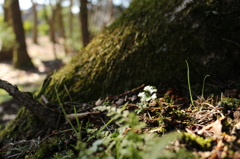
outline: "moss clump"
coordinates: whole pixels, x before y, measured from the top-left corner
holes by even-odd
[[[224,97],[226,98],[222,98],[222,100],[217,104],[220,106],[225,108],[223,109],[230,110],[236,110],[237,106],[238,108],[240,104],[240,99],[232,98]]]
[[[214,140],[210,138],[205,139],[202,137],[198,136],[188,133],[182,133],[182,137],[181,140],[189,146],[190,149],[192,147],[197,148],[201,150],[205,150],[206,151],[211,149],[212,147],[213,146],[214,146],[213,142]]]
[[[35,134],[36,134],[40,131],[43,124],[39,119],[32,115],[33,114],[24,107],[18,112],[18,114],[15,120],[11,121],[5,128],[5,129],[0,132],[0,144],[2,145],[6,145],[4,144],[17,141],[20,139],[24,139],[33,138]]]
[[[59,151],[58,146],[58,140],[55,136],[55,138],[51,138],[51,140],[46,140],[40,144],[35,153],[33,154],[35,155],[30,157],[37,158],[48,158],[53,156],[51,155],[55,154],[53,153]]]

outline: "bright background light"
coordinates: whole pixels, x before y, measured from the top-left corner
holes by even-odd
[[[29,9],[32,5],[31,0],[19,0],[19,2],[21,10],[25,10]],[[113,3],[116,5],[120,5],[122,3],[124,7],[128,7],[129,6],[129,2],[125,0],[113,0]],[[46,0],[36,0],[37,3],[41,4],[45,2],[46,2]],[[96,4],[98,0],[92,0],[92,3],[95,4]],[[0,4],[3,4],[4,0],[0,0]],[[2,8],[0,8],[1,11],[0,12],[2,12]],[[48,0],[47,0],[48,3],[50,1]]]

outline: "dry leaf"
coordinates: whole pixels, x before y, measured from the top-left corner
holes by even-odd
[[[215,138],[219,138],[217,139],[221,138],[222,130],[222,126],[221,121],[225,118],[221,118],[219,119],[218,119],[214,122],[204,127],[199,131],[197,132],[200,136],[201,135],[205,133],[212,134],[210,133],[214,134],[212,136]]]

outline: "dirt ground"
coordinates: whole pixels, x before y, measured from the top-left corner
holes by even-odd
[[[29,83],[33,83],[44,78],[47,73],[51,71],[60,67],[62,62],[66,62],[66,60],[64,60],[65,52],[64,54],[63,48],[60,44],[56,44],[55,47],[56,52],[58,59],[58,61],[55,57],[53,50],[53,46],[50,42],[48,38],[49,37],[41,37],[37,40],[39,40],[39,44],[34,44],[30,38],[26,39],[27,44],[27,48],[29,56],[31,57],[34,64],[37,68],[37,70],[25,71],[21,70],[13,69],[10,61],[7,61],[3,63],[0,63],[0,78],[9,82],[16,85],[20,84]]]

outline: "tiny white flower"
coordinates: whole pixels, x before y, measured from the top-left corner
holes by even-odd
[[[149,92],[151,94],[158,91],[157,90],[154,86],[146,86],[144,89],[144,91]]]
[[[145,93],[146,92],[142,92],[138,94],[138,97],[142,98],[146,96]]]
[[[157,97],[156,93],[155,93],[151,96],[151,97],[154,101]]]
[[[142,92],[138,94],[138,97],[142,98],[139,100],[144,101],[146,100],[146,96],[145,92]]]

